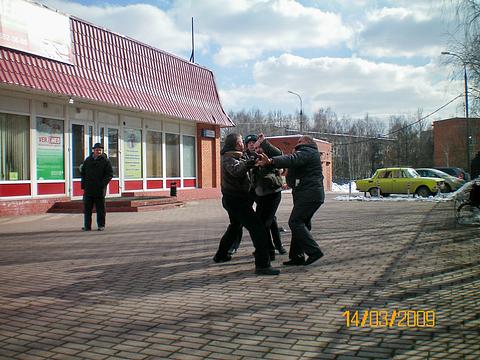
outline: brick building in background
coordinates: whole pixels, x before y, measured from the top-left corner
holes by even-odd
[[[332,147],[330,143],[324,140],[314,139],[317,145],[320,155],[322,164],[322,168],[324,179],[324,187],[325,191],[332,191],[332,178],[333,174],[332,163]],[[291,154],[301,135],[288,135],[284,136],[273,136],[267,138],[270,143],[277,147],[285,154]]]
[[[167,194],[171,184],[175,182],[180,195],[195,198],[218,196],[220,192],[220,128],[234,126],[221,105],[213,74],[210,70],[155,48],[81,20],[24,0],[4,0],[0,17],[0,137],[0,216],[46,211],[57,200],[82,199],[79,166],[91,150],[94,143],[101,142],[113,164],[114,176],[108,188],[108,197],[118,197],[125,193],[158,195]]]
[[[434,152],[434,166],[458,167],[464,169],[469,173],[470,164],[467,164],[467,125],[466,118],[451,118],[433,122]],[[471,160],[480,149],[480,118],[469,118],[470,138],[470,158]]]

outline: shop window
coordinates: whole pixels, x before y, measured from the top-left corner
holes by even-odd
[[[118,168],[119,161],[118,152],[119,154],[118,147],[118,133],[119,133],[118,129],[114,128],[108,128],[107,133],[108,131],[108,154],[107,154],[111,162],[113,170],[113,176],[116,178],[120,177],[119,176],[119,166]],[[103,138],[102,136],[102,140],[103,142]]]
[[[0,180],[5,181],[26,180],[30,180],[30,160],[29,155],[30,151],[29,144],[29,117],[20,115],[6,114],[0,113],[0,167],[1,172],[0,176]]]
[[[180,136],[176,134],[166,134],[166,177],[180,177]]]
[[[158,178],[162,177],[162,133],[154,131],[147,131],[146,147],[147,167],[147,178]]]
[[[124,129],[124,161],[125,179],[138,179],[142,178],[142,130],[136,129]]]
[[[191,136],[183,136],[183,177],[196,177],[196,165],[195,167],[196,162],[195,141],[195,137]]]
[[[63,120],[60,120],[37,117],[36,124],[37,135],[36,136],[37,152],[36,156],[37,170],[37,180],[64,180],[64,124]]]

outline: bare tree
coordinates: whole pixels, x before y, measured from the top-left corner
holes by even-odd
[[[479,92],[480,86],[480,1],[476,0],[444,0],[446,6],[453,5],[455,9],[455,24],[453,33],[450,36],[448,47],[449,52],[457,54],[459,57],[453,56],[446,60],[456,64],[457,68],[455,77],[462,78],[464,66],[466,66],[470,84],[470,90],[471,100],[469,108],[472,115],[479,115],[480,111]]]
[[[403,115],[392,116],[388,125],[384,122],[373,118],[367,114],[362,119],[353,119],[344,115],[341,119],[331,108],[321,109],[314,113],[311,126],[306,126],[306,130],[310,131],[314,137],[328,141],[332,144],[333,177],[335,182],[344,182],[349,179],[368,177],[378,168],[397,165],[410,166],[431,166],[433,162],[433,141],[431,127],[422,117],[422,112],[420,108],[415,115],[407,117]],[[245,135],[263,132],[269,136],[293,134],[299,127],[298,116],[286,115],[279,111],[273,111],[265,114],[258,110],[242,111],[236,112],[230,112],[229,115],[236,125],[235,128],[224,129],[224,135],[231,132],[235,132]]]

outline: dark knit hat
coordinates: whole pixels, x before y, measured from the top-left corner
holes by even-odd
[[[244,143],[247,144],[251,141],[256,142],[257,140],[257,135],[253,134],[246,136],[244,140]]]

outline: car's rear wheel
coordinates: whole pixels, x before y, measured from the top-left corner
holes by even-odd
[[[380,195],[380,189],[375,187],[369,190],[370,195],[373,197],[379,197]]]
[[[416,190],[416,194],[421,197],[427,197],[431,195],[432,194],[429,189],[425,186],[421,186]]]

